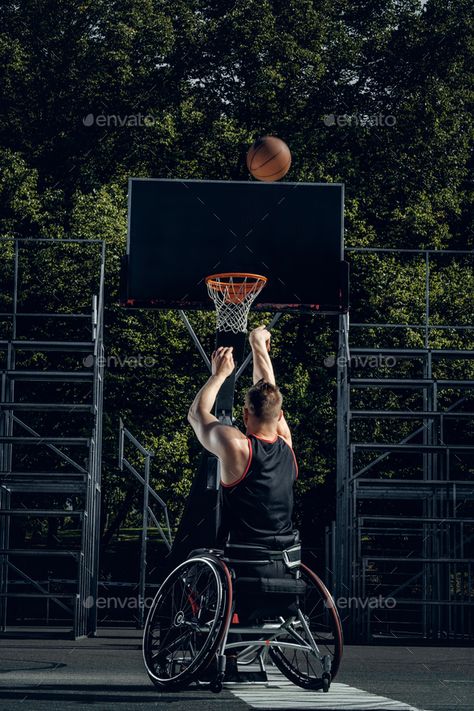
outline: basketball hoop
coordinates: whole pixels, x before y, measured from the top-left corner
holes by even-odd
[[[248,316],[252,304],[267,282],[267,278],[261,275],[245,273],[222,273],[208,276],[205,280],[209,296],[213,300],[217,314],[217,331],[246,332]]]

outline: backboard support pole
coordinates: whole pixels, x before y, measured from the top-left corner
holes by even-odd
[[[203,359],[209,372],[211,372],[211,364],[210,360],[205,352],[201,343],[190,322],[186,314],[183,310],[179,310],[179,314],[189,333],[196,347]]]

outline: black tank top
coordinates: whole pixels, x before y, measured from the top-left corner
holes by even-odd
[[[263,545],[280,549],[292,544],[294,537],[292,520],[293,510],[293,485],[299,473],[293,449],[279,436],[272,440],[266,440],[254,435],[248,435],[249,455],[247,466],[240,479],[230,485],[222,484],[223,513],[226,528],[229,532],[228,543],[246,543]]]

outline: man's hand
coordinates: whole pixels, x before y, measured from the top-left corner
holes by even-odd
[[[235,367],[233,356],[233,347],[221,347],[212,353],[212,374],[223,377],[225,379],[232,373]]]
[[[270,383],[275,384],[275,378],[269,353],[271,336],[270,331],[263,325],[252,330],[249,336],[249,340],[252,348],[253,362],[253,384],[262,379]]]
[[[270,346],[271,334],[264,325],[262,325],[252,330],[249,336],[249,340],[252,347],[260,345],[264,345],[269,352]]]

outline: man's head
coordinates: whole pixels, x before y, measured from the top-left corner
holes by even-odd
[[[278,421],[281,419],[283,413],[281,408],[282,404],[282,396],[278,387],[261,379],[249,389],[245,396],[244,415],[244,424],[252,430],[258,426],[266,430],[276,429]]]

